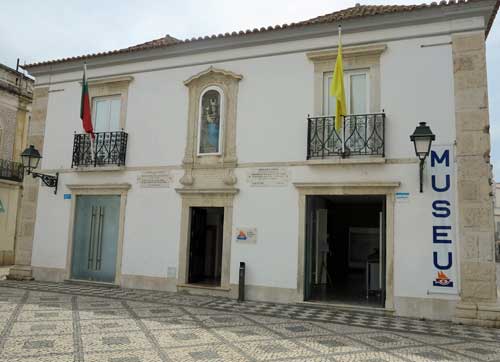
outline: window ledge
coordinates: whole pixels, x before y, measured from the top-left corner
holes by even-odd
[[[125,170],[125,166],[115,166],[109,165],[111,166],[95,166],[97,167],[91,166],[87,166],[75,167],[72,169],[76,172],[100,172],[119,171],[123,171]]]
[[[385,164],[386,162],[385,157],[352,157],[348,158],[334,157],[329,158],[321,159],[314,159],[306,160],[306,165],[312,166],[315,165],[331,165],[340,164],[344,165],[346,164],[350,165],[355,164]]]

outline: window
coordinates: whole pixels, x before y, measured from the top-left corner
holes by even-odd
[[[347,113],[350,114],[364,114],[369,113],[369,95],[368,91],[369,87],[369,73],[365,69],[360,71],[348,71],[344,72],[344,83],[346,99]],[[335,97],[330,96],[330,87],[332,79],[332,72],[325,72],[323,78],[323,115],[335,115],[336,107]]]
[[[198,134],[198,154],[220,154],[221,142],[222,119],[222,115],[221,113],[223,101],[222,92],[217,88],[211,87],[202,93],[200,104],[200,114]]]
[[[121,101],[120,96],[111,96],[107,97],[93,97],[93,122],[94,132],[110,132],[119,131],[122,127],[121,128],[120,123]]]

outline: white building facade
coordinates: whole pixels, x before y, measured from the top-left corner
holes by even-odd
[[[500,320],[495,278],[493,208],[490,183],[488,116],[485,53],[485,40],[499,3],[492,0],[397,8],[359,6],[299,24],[185,41],[169,37],[124,50],[26,66],[36,78],[30,140],[43,155],[40,172],[59,175],[57,191],[26,177],[19,237],[16,246],[16,264],[10,275],[50,281],[83,280],[131,287],[237,297],[240,262],[246,263],[246,299],[281,302],[315,302],[381,308],[392,314],[499,326]],[[348,111],[343,132],[333,128],[334,101],[327,93],[338,45],[337,25],[342,16],[345,80]],[[423,193],[419,192],[419,165],[409,136],[423,120],[436,136],[423,173]],[[96,140],[81,134],[80,103],[83,61],[87,66]]]

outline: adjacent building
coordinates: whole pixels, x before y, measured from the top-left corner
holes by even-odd
[[[496,257],[498,262],[500,262],[500,185],[499,183],[495,183],[494,187],[495,197],[494,212],[495,230],[496,252]]]
[[[23,178],[23,170],[20,161],[20,155],[26,144],[30,114],[30,110],[33,94],[33,88],[34,80],[15,69],[0,64],[0,265],[12,265],[14,261],[14,249],[19,201],[21,196],[21,185]]]
[[[307,302],[374,308],[401,315],[485,325],[500,325],[495,275],[493,205],[489,156],[489,129],[485,53],[485,41],[500,3],[494,0],[473,0],[416,6],[357,6],[301,22],[180,41],[170,36],[121,50],[31,64],[25,67],[36,79],[31,130],[27,141],[42,153],[41,172],[59,177],[57,191],[26,177],[23,197],[22,236],[17,240],[15,265],[9,277],[63,282],[74,280],[142,288],[237,297],[240,265],[245,265],[247,299],[283,302]],[[338,47],[338,25],[342,25],[347,113],[342,130],[335,129],[335,100],[328,94]],[[436,137],[423,168],[421,193],[419,163],[409,136],[421,122],[426,122]],[[87,63],[95,139],[82,132],[80,112],[83,63]]]

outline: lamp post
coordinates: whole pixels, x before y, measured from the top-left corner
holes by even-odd
[[[46,186],[55,188],[54,193],[55,194],[57,193],[58,179],[58,173],[54,176],[33,172],[33,170],[37,168],[42,157],[39,152],[33,145],[32,144],[21,153],[21,156],[23,167],[28,175],[32,174],[33,178],[40,178]]]
[[[423,170],[425,162],[426,157],[429,155],[432,142],[435,140],[435,136],[432,132],[429,126],[426,125],[426,122],[420,122],[411,136],[410,134],[410,139],[414,144],[415,152],[420,161],[420,192],[423,193]]]

